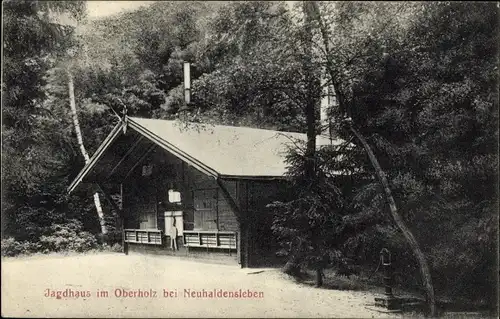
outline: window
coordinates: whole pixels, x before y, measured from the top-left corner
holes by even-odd
[[[168,201],[171,203],[181,203],[181,193],[177,191],[170,189],[168,192]]]
[[[142,176],[150,176],[152,174],[153,166],[151,165],[145,165],[143,166],[142,167]]]

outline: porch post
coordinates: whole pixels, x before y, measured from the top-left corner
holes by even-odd
[[[128,243],[126,242],[125,225],[124,211],[123,210],[125,203],[124,205],[124,200],[123,183],[120,183],[120,194],[121,202],[120,212],[122,231],[122,249],[124,254],[127,255],[128,255]]]
[[[126,236],[125,231],[124,223],[124,219],[122,216],[122,245],[123,253],[126,255],[128,255],[128,242],[126,242],[125,237]]]

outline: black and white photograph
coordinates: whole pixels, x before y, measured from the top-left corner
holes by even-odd
[[[499,87],[500,2],[284,1],[54,1],[7,0],[2,2],[1,197],[1,316],[9,318],[499,318]]]

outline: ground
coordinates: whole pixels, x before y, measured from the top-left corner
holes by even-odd
[[[354,317],[360,318],[387,317],[389,315],[365,308],[367,304],[373,303],[375,295],[369,292],[324,290],[296,283],[275,269],[241,269],[235,265],[221,265],[185,260],[169,256],[129,255],[102,253],[102,254],[68,256],[49,256],[2,259],[2,316],[15,317],[281,317]],[[202,292],[203,290],[242,291],[263,292],[262,298],[213,298],[189,297],[184,293],[188,290]],[[156,297],[118,297],[114,294],[123,291],[139,291],[156,291]],[[63,291],[84,294],[85,297],[49,297]],[[97,291],[108,291],[108,297],[97,297]],[[172,293],[171,297],[164,297],[164,289]],[[85,296],[87,290],[91,297]]]

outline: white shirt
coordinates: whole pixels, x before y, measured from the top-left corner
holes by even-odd
[[[176,226],[172,226],[170,227],[169,236],[172,238],[176,238],[177,236],[177,230]]]

